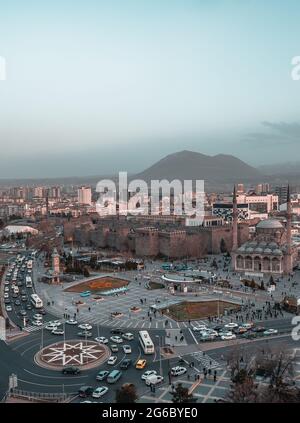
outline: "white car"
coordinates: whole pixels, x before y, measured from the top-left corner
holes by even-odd
[[[224,326],[226,328],[233,329],[238,327],[239,325],[236,323],[232,323],[234,322],[230,323],[229,323]]]
[[[171,375],[174,376],[179,376],[185,374],[187,371],[188,370],[184,367],[178,366],[171,368]]]
[[[262,335],[274,335],[278,333],[278,330],[276,329],[268,329],[262,333],[264,334]]]
[[[54,328],[51,333],[55,335],[64,335],[64,331],[63,329],[55,328]]]
[[[9,298],[9,294],[10,293],[6,292],[4,294],[4,299],[5,299]]]
[[[128,345],[123,345],[123,350],[125,354],[130,354],[132,351],[131,347]]]
[[[106,394],[108,392],[108,388],[103,386],[102,387],[98,387],[93,391],[92,396],[94,398],[99,398]]]
[[[88,324],[82,324],[78,325],[78,328],[84,330],[90,330],[92,329],[92,325]]]
[[[142,380],[146,380],[149,377],[153,375],[157,375],[157,371],[155,370],[149,370],[145,372],[141,377]]]
[[[231,340],[236,339],[236,335],[231,333],[227,333],[229,334],[223,334],[221,337],[222,340]]]
[[[117,336],[112,336],[110,337],[111,341],[112,341],[118,344],[122,343],[123,341],[123,339],[121,337]]]
[[[76,325],[79,323],[74,319],[68,319],[70,320],[66,320],[66,324],[72,325]]]
[[[32,323],[32,325],[39,327],[44,325],[43,324],[40,320],[33,320]]]
[[[126,333],[122,335],[123,339],[130,341],[134,339],[134,335],[131,333]]]
[[[48,327],[52,326],[53,328],[56,327],[60,326],[63,324],[58,320],[54,320],[56,321],[51,321],[47,322],[47,326],[50,326]]]
[[[156,385],[162,382],[163,382],[164,379],[163,376],[157,375],[152,375],[145,379],[145,382],[147,386],[154,385]]]
[[[204,325],[198,325],[200,326],[195,326],[193,327],[193,331],[196,332],[206,331],[207,329],[208,328]]]
[[[33,319],[38,320],[42,320],[43,319],[43,315],[42,315],[38,313],[33,315]]]
[[[51,331],[52,331],[57,328],[57,326],[53,326],[53,325],[46,324],[45,329]]]
[[[113,365],[115,364],[117,360],[117,356],[112,356],[108,359],[107,364],[109,365]]]
[[[103,344],[107,344],[108,343],[108,339],[104,337],[97,337],[96,336],[95,341]]]
[[[9,292],[9,288],[10,287],[6,286],[5,285],[4,292]]]
[[[6,306],[6,311],[9,312],[13,311],[12,310],[12,307],[9,305]]]

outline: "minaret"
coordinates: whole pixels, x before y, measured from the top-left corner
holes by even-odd
[[[60,281],[59,274],[60,276],[60,257],[58,253],[56,248],[54,248],[52,256],[52,266],[53,276],[52,283],[59,283]]]
[[[238,247],[238,217],[237,200],[236,191],[236,187],[234,184],[233,199],[233,203],[232,222],[232,251],[235,251]]]
[[[288,185],[287,193],[286,214],[286,237],[287,249],[287,253],[290,257],[291,256],[292,252],[292,207],[290,191],[290,186]]]

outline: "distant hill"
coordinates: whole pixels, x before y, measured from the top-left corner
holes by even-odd
[[[204,179],[209,186],[223,186],[231,183],[255,181],[261,177],[261,173],[256,169],[247,164],[241,160],[231,155],[220,154],[215,156],[210,156],[195,152],[185,150],[167,156],[134,177],[148,181],[152,179],[166,179],[170,181],[174,179],[185,180],[189,180]]]

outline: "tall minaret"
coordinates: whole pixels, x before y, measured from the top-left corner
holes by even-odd
[[[288,184],[287,193],[287,210],[286,217],[287,221],[286,230],[287,253],[287,259],[288,263],[287,264],[287,269],[289,273],[293,270],[292,255],[292,207],[290,195],[290,188]]]
[[[232,251],[235,251],[238,247],[238,217],[237,200],[236,191],[236,187],[234,184],[233,199],[233,204],[232,223]]]

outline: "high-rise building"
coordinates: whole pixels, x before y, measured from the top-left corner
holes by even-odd
[[[270,193],[270,184],[268,183],[261,183],[256,186],[255,191],[257,195],[268,194]]]
[[[91,188],[89,187],[80,187],[78,190],[78,200],[79,204],[90,205],[92,204],[92,195]]]
[[[287,203],[288,191],[288,187],[286,186],[278,186],[275,188],[275,192],[278,197],[279,206],[280,205],[286,203]]]

